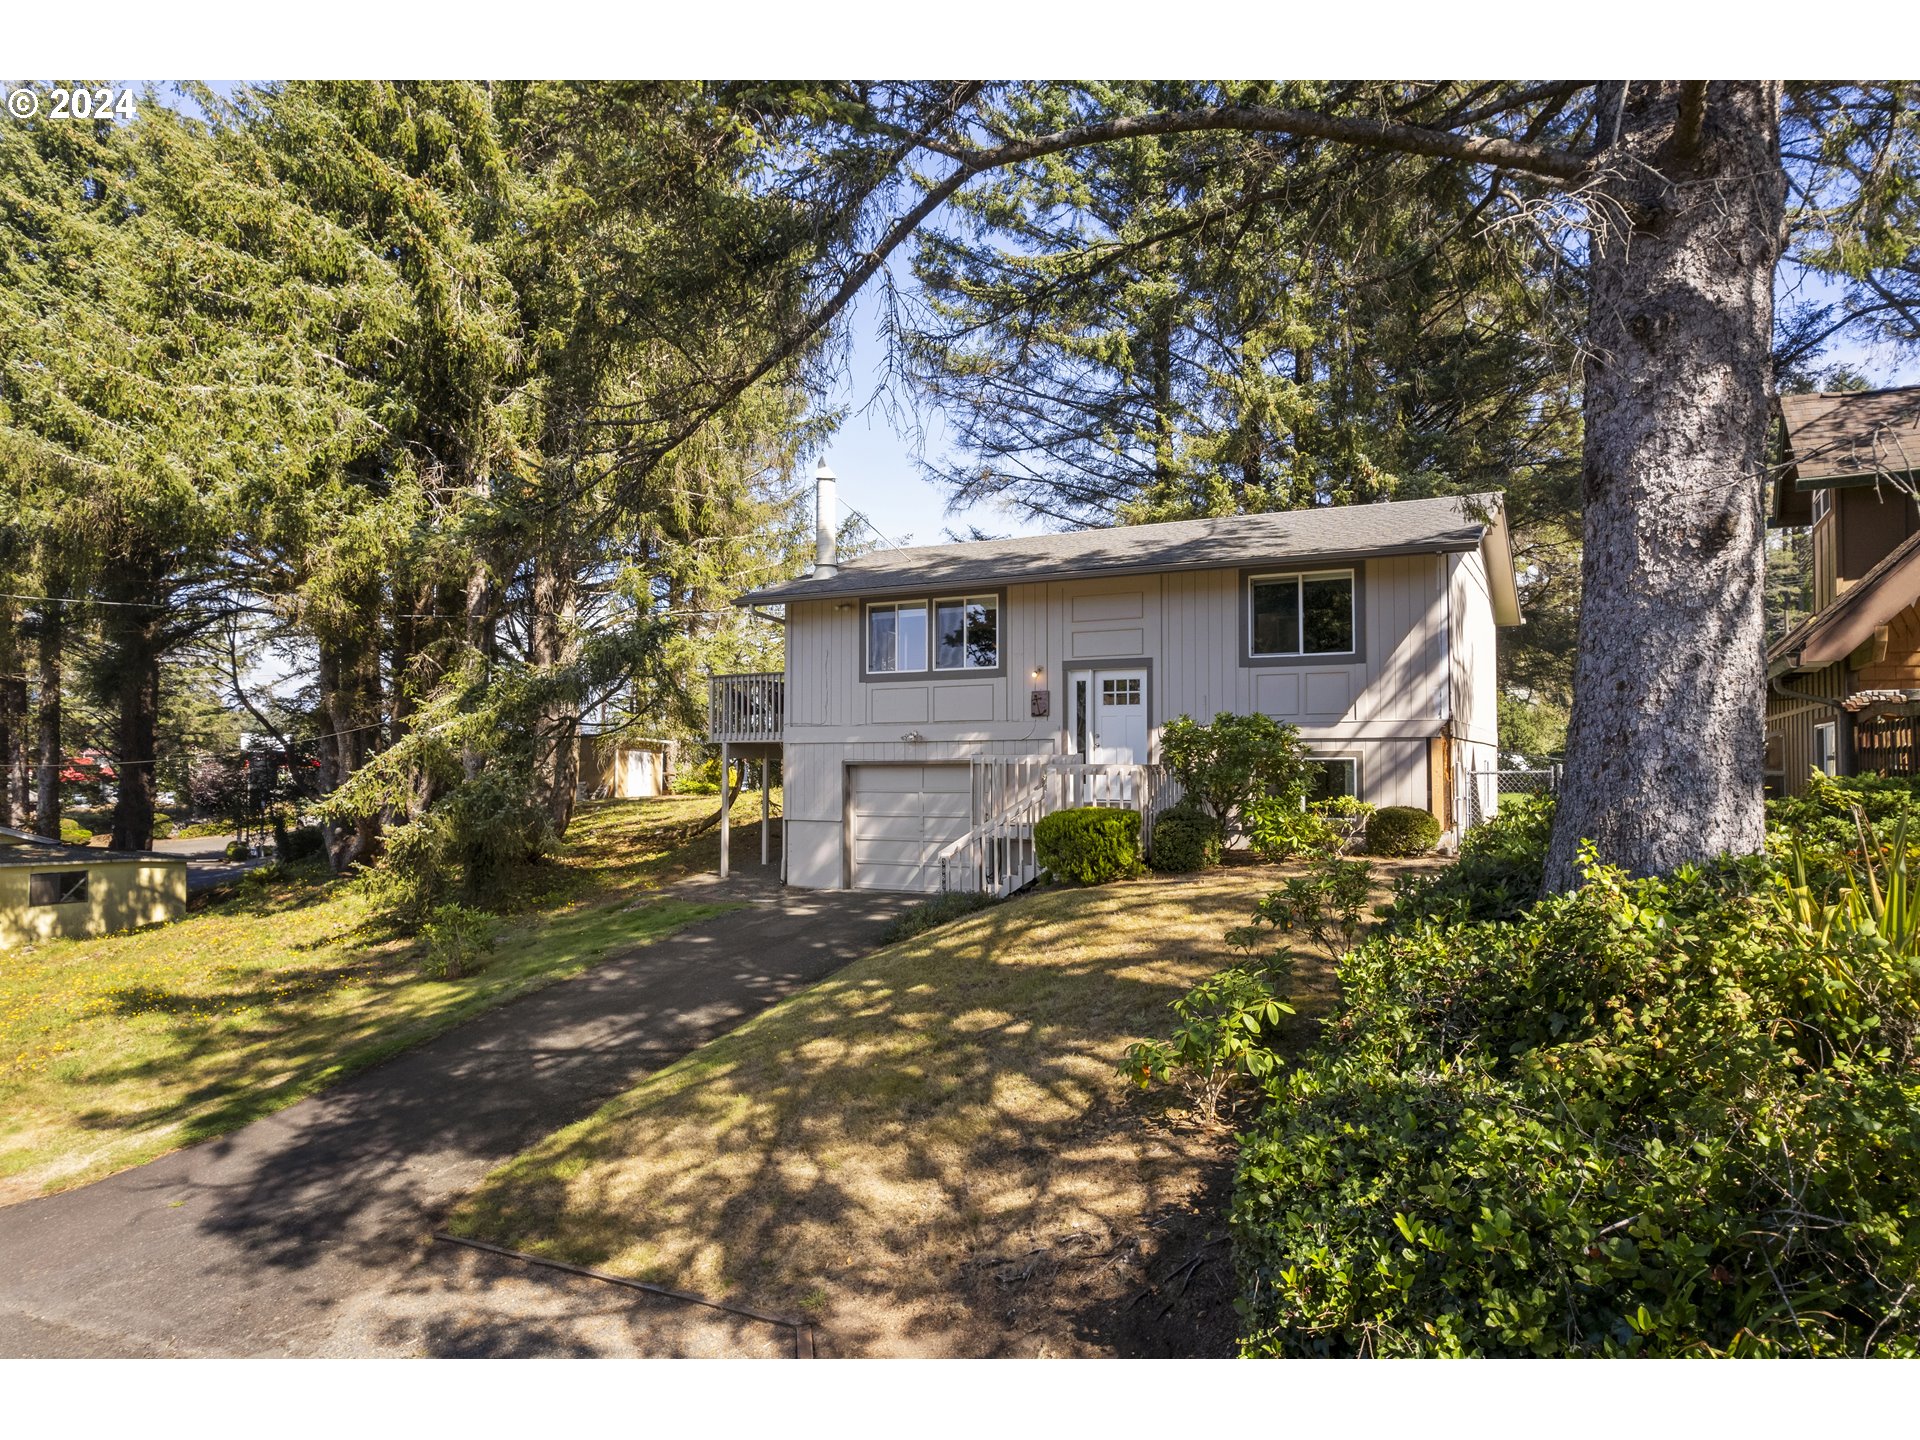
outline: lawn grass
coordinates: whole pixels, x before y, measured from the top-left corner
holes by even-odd
[[[1221,939],[1287,871],[1261,866],[1031,894],[869,955],[664,1070],[495,1172],[453,1215],[454,1232],[554,1258],[817,1319],[836,1353],[950,1354],[1099,1353],[1083,1326],[1061,1319],[1058,1292],[1015,1325],[1016,1293],[1043,1253],[1089,1256],[1088,1286],[1136,1283],[1093,1255],[1118,1256],[1165,1207],[1190,1199],[1221,1152],[1220,1135],[1152,1121],[1117,1070],[1128,1043],[1170,1029],[1169,1002],[1234,959]],[[1295,974],[1289,1044],[1305,1044],[1333,997],[1331,964],[1306,958]]]
[[[176,923],[90,941],[54,941],[0,953],[0,1204],[66,1188],[235,1128],[507,1000],[726,907],[658,895],[662,884],[717,862],[717,840],[712,831],[687,844],[688,827],[715,809],[711,796],[584,805],[561,852],[502,900],[507,911],[493,953],[476,972],[454,981],[424,978],[420,945],[379,921],[359,886],[311,870],[264,884],[244,881]],[[735,821],[753,817],[746,837],[757,847],[757,797],[743,797]]]

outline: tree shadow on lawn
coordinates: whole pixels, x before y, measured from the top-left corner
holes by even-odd
[[[1130,1040],[1169,1028],[1171,1001],[1232,959],[1219,936],[1252,908],[1245,879],[1122,885],[982,913],[860,962],[639,1087],[494,1175],[455,1216],[457,1230],[509,1246],[779,1311],[817,1316],[838,1353],[1019,1354],[1041,1347],[1098,1349],[1095,1321],[1021,1313],[1000,1283],[976,1283],[1031,1254],[1064,1247],[1107,1258],[1151,1216],[1190,1197],[1218,1138],[1145,1123],[1124,1104],[1118,1065]],[[1303,963],[1298,990],[1326,992],[1325,976]]]

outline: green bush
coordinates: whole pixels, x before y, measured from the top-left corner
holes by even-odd
[[[1440,835],[1440,823],[1430,812],[1412,807],[1389,806],[1378,810],[1367,819],[1365,829],[1365,849],[1371,855],[1387,857],[1407,857],[1423,855],[1432,850]]]
[[[87,845],[93,837],[93,833],[67,817],[62,817],[60,824],[60,839],[65,843],[75,845]]]
[[[1247,805],[1244,816],[1244,828],[1250,847],[1266,862],[1279,864],[1304,856],[1335,853],[1340,846],[1339,834],[1324,814],[1302,806],[1297,795],[1259,798]]]
[[[1139,845],[1141,818],[1136,810],[1105,807],[1086,807],[1057,811],[1042,818],[1033,829],[1039,865],[1056,879],[1081,884],[1097,884],[1137,874],[1141,868]]]
[[[1222,835],[1217,821],[1200,809],[1183,803],[1167,810],[1155,820],[1147,861],[1155,871],[1166,873],[1189,873],[1219,865],[1222,857]]]
[[[1176,1083],[1187,1093],[1197,1118],[1209,1125],[1218,1119],[1223,1099],[1247,1081],[1257,1085],[1275,1074],[1280,1063],[1271,1039],[1282,1016],[1295,1011],[1274,993],[1275,972],[1259,964],[1221,971],[1171,1004],[1180,1022],[1170,1040],[1141,1042],[1129,1047],[1121,1070],[1144,1089],[1158,1083]]]
[[[910,938],[952,921],[991,907],[999,902],[994,896],[982,892],[948,891],[915,905],[904,911],[891,922],[883,935],[883,943],[889,944]]]
[[[1261,714],[1245,715],[1223,712],[1203,726],[1184,714],[1164,725],[1161,743],[1162,760],[1184,789],[1186,801],[1208,813],[1220,824],[1223,834],[1236,833],[1246,806],[1262,797],[1291,797],[1297,802],[1305,792],[1307,748],[1300,740],[1297,728]]]
[[[674,776],[670,786],[671,793],[687,795],[705,795],[718,794],[720,787],[720,759],[716,754],[698,765],[679,770]]]
[[[228,842],[224,849],[225,858],[232,862],[239,862],[247,860],[253,857],[252,847],[245,842],[237,838]]]
[[[1920,777],[1883,777],[1872,775],[1837,778],[1814,772],[1803,795],[1770,800],[1766,807],[1776,851],[1788,834],[1798,835],[1817,853],[1859,861],[1860,830],[1855,818],[1856,809],[1868,824],[1887,834],[1902,818],[1920,819]]]
[[[1589,862],[1584,885],[1503,922],[1434,922],[1410,913],[1341,962],[1342,1005],[1313,1056],[1268,1083],[1269,1100],[1244,1138],[1231,1212],[1247,1327],[1242,1348],[1252,1355],[1920,1355],[1920,1109],[1920,890],[1901,835],[1879,872],[1824,894],[1754,859],[1638,882]]]
[[[1496,816],[1465,833],[1458,862],[1431,875],[1403,875],[1396,884],[1395,900],[1382,913],[1391,925],[1422,918],[1460,922],[1511,919],[1538,900],[1543,883],[1545,855],[1555,810],[1551,796],[1503,796]]]
[[[419,926],[435,909],[451,900],[470,905],[499,898],[516,868],[535,861],[550,842],[551,833],[545,812],[532,801],[521,778],[487,772],[452,791],[419,816],[386,832],[384,854],[368,883],[376,906],[404,928]]]
[[[499,923],[493,916],[453,903],[435,906],[420,930],[426,946],[425,972],[434,978],[457,979],[468,975],[480,966],[495,943]]]

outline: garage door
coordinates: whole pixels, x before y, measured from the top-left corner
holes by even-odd
[[[857,766],[852,769],[852,803],[850,813],[853,885],[859,889],[932,892],[940,890],[940,869],[934,859],[944,847],[965,835],[970,827],[971,768],[963,764],[922,766]]]

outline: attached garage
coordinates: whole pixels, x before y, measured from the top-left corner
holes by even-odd
[[[935,861],[941,850],[967,833],[971,824],[971,767],[965,764],[936,765],[865,765],[851,767],[848,819],[852,882],[855,889],[937,892],[941,884],[940,868]]]

